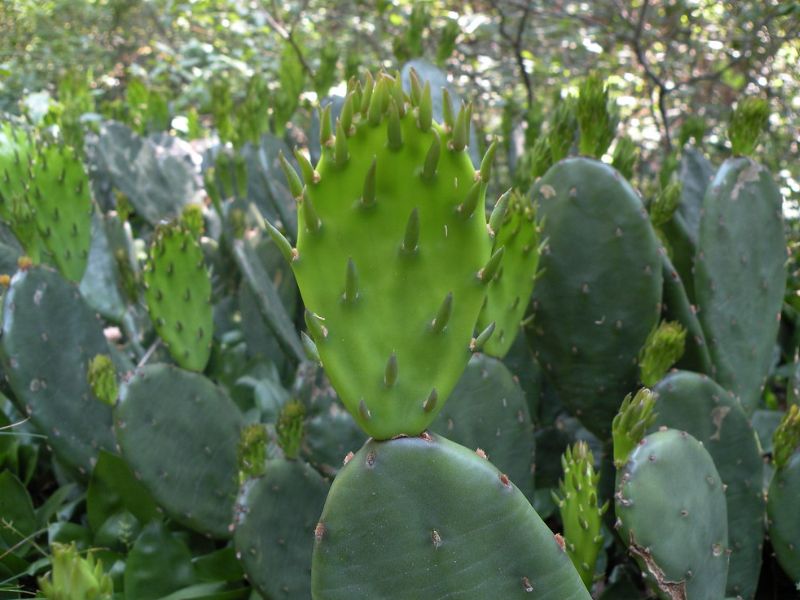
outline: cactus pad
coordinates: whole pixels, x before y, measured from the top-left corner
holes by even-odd
[[[243,425],[242,415],[236,405],[217,387],[200,375],[162,364],[153,364],[139,370],[120,388],[120,399],[114,414],[116,433],[124,457],[153,496],[175,520],[187,527],[217,538],[229,538],[235,500],[238,489],[237,472],[237,445]]]
[[[4,298],[0,346],[6,375],[22,412],[48,437],[48,443],[62,462],[88,476],[96,462],[99,449],[114,451],[111,408],[97,399],[92,392],[87,376],[90,361],[97,355],[109,352],[101,322],[85,303],[76,287],[65,280],[55,271],[46,267],[33,267],[16,273]]]
[[[534,322],[528,333],[536,355],[546,374],[553,382],[563,403],[596,435],[607,437],[621,398],[635,386],[638,378],[637,354],[658,319],[662,288],[662,269],[657,240],[640,199],[634,190],[613,168],[592,159],[566,159],[555,165],[540,179],[532,190],[533,197],[539,201],[538,217],[543,224],[542,235],[548,239],[541,258],[542,273],[533,292]]]
[[[274,458],[266,463],[264,475],[245,484],[237,505],[236,527],[234,541],[240,559],[250,582],[266,598],[282,598],[288,600],[308,600],[311,595],[310,585],[311,563],[315,528],[324,504],[329,485],[317,472],[304,462]]]
[[[557,600],[590,599],[571,562],[551,532],[508,478],[476,453],[443,438],[425,433],[421,437],[401,438],[384,442],[369,441],[340,471],[331,488],[317,528],[312,567],[312,597],[316,600],[331,600],[359,598],[430,599],[458,598],[464,600],[535,598]]]
[[[501,198],[494,209],[502,214],[493,215],[490,221],[490,227],[498,227],[494,232],[493,252],[505,248],[497,275],[489,282],[485,303],[479,316],[478,330],[482,331],[494,323],[494,332],[481,349],[484,353],[501,358],[508,352],[515,339],[525,312],[528,308],[539,261],[539,227],[535,221],[535,208],[527,197],[512,191],[509,195]]]
[[[769,534],[775,554],[780,565],[793,581],[800,582],[800,512],[798,512],[798,498],[800,498],[800,452],[795,452],[789,459],[786,465],[776,471],[769,487],[767,507]]]
[[[489,262],[491,245],[484,214],[484,198],[488,168],[475,172],[466,149],[469,110],[465,107],[444,128],[432,121],[430,95],[426,91],[410,104],[396,79],[381,74],[374,85],[369,77],[363,89],[353,86],[343,106],[334,137],[327,110],[322,117],[322,157],[314,169],[307,161],[300,160],[305,186],[291,169],[287,169],[290,190],[299,201],[297,248],[293,250],[272,231],[291,263],[308,313],[306,322],[331,382],[361,427],[374,438],[387,439],[399,434],[418,434],[432,422],[470,358],[468,348],[489,279],[496,274],[497,260]]]
[[[727,514],[723,486],[712,458],[699,442],[687,433],[676,430],[664,430],[649,435],[632,451],[624,468],[617,473],[618,490],[615,496],[615,508],[620,535],[642,568],[649,585],[664,597],[678,599],[716,599],[724,597],[728,567],[728,550]]]
[[[149,312],[159,336],[164,340],[172,356],[180,366],[190,370],[203,371],[210,355],[213,325],[211,299],[211,282],[204,263],[202,249],[189,230],[180,225],[160,226],[151,245],[149,260],[144,272],[145,296]]]
[[[760,396],[760,391],[773,360],[773,348],[778,330],[786,279],[786,254],[781,195],[768,170],[747,158],[727,160],[720,168],[706,192],[701,219],[695,275],[695,287],[699,309],[698,316],[706,333],[711,357],[716,367],[715,379],[724,387],[737,394],[747,415],[752,414]]]

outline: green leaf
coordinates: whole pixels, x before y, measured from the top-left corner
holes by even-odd
[[[147,526],[137,540],[128,556],[124,576],[125,600],[157,600],[196,583],[190,552],[184,543],[170,533],[162,523],[156,521]]]
[[[15,475],[6,469],[0,475],[0,539],[10,548],[36,531],[36,517],[31,499],[25,487]],[[15,553],[21,556],[27,544],[23,544]]]

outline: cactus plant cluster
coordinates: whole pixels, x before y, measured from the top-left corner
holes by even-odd
[[[758,407],[773,358],[786,275],[780,196],[769,172],[750,157],[765,121],[763,103],[743,100],[732,121],[730,137],[735,154],[717,170],[690,144],[670,159],[645,200],[631,182],[637,150],[630,138],[615,138],[619,118],[605,83],[593,74],[550,115],[533,115],[524,168],[531,188],[501,191],[493,165],[505,144],[474,134],[473,107],[408,70],[349,79],[344,97],[319,109],[319,148],[293,150],[269,134],[212,151],[194,181],[175,176],[167,190],[205,185],[205,200],[142,194],[145,177],[111,150],[137,137],[114,123],[103,127],[95,169],[124,180],[102,199],[79,150],[9,121],[0,127],[0,205],[2,265],[0,435],[12,428],[18,436],[0,438],[0,581],[27,578],[47,598],[437,599],[536,598],[614,600],[617,582],[630,579],[628,593],[685,599],[756,598],[767,540],[786,576],[800,581],[800,419],[797,408],[765,415]],[[231,132],[266,127],[256,80],[244,106],[223,116],[229,99],[218,87],[219,115]],[[25,491],[44,461],[62,485],[47,503]],[[150,186],[171,168],[140,140],[129,152],[151,168]],[[702,127],[690,121],[685,138],[702,139]]]

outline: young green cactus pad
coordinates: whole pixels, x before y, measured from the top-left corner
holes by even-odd
[[[613,454],[614,464],[618,469],[623,467],[627,461],[630,454],[644,436],[645,432],[652,424],[657,416],[654,412],[655,398],[651,391],[646,388],[641,388],[635,395],[629,394],[624,398],[619,410],[612,423]]]
[[[630,552],[642,568],[649,585],[664,598],[713,600],[724,597],[728,567],[728,546],[727,513],[723,485],[713,461],[702,445],[687,433],[676,430],[664,430],[646,436],[629,456],[626,464],[617,474],[617,491],[615,495],[615,508],[619,532]]]
[[[553,383],[563,403],[596,435],[607,437],[621,397],[634,388],[638,379],[638,352],[658,320],[662,289],[662,270],[657,240],[640,199],[634,190],[612,167],[591,159],[572,158],[554,165],[534,186],[531,193],[539,202],[538,216],[547,242],[540,259],[542,272],[533,291],[534,322],[527,332],[538,360]]]
[[[74,150],[66,146],[39,144],[32,167],[26,199],[32,209],[39,234],[55,264],[65,277],[73,281],[80,281],[86,268],[91,240],[92,203],[89,180],[82,163]]]
[[[521,493],[505,475],[479,454],[438,436],[425,433],[420,437],[403,437],[384,442],[370,441],[341,469],[332,486],[316,529],[312,569],[312,597],[316,600],[366,598],[402,600],[457,598],[464,600],[535,598],[554,600],[590,599],[589,595],[563,549]]]
[[[211,281],[205,266],[201,247],[190,231],[180,224],[158,227],[150,249],[148,262],[144,272],[145,298],[149,312],[159,336],[164,340],[172,356],[181,367],[191,370],[203,371],[210,355],[212,340],[213,319],[211,301]]]
[[[468,448],[480,448],[491,462],[507,475],[527,498],[532,498],[533,490],[532,468],[535,450],[532,424],[524,393],[510,371],[500,360],[481,354],[474,354],[448,401],[432,425],[431,429]]]
[[[310,572],[315,529],[330,485],[313,468],[301,461],[274,459],[266,462],[264,475],[245,484],[237,503],[234,541],[238,556],[251,583],[264,598],[283,598],[287,600],[308,600],[311,596]]]
[[[554,495],[562,519],[566,550],[587,588],[591,590],[595,574],[596,561],[603,544],[603,537],[601,533],[602,516],[608,508],[608,501],[601,506],[598,505],[598,491],[599,473],[595,473],[593,456],[584,440],[567,449],[562,457],[563,478],[560,482],[560,495]]]
[[[100,561],[96,561],[90,552],[84,559],[80,554],[74,542],[68,546],[56,543],[52,547],[51,571],[44,577],[39,578],[38,582],[44,598],[51,600],[111,600],[114,591],[112,577],[105,572]]]
[[[781,196],[768,170],[747,158],[728,159],[720,168],[705,195],[701,220],[695,276],[695,287],[699,309],[698,315],[707,336],[710,354],[716,366],[715,378],[722,386],[735,392],[748,415],[753,412],[760,396],[760,391],[773,359],[773,349],[777,333],[786,280],[786,255]]]
[[[326,110],[322,117],[322,156],[315,168],[300,156],[305,187],[294,170],[286,169],[290,189],[299,202],[297,248],[293,250],[273,227],[272,234],[292,264],[308,312],[306,322],[325,369],[349,411],[370,435],[381,440],[400,434],[418,434],[431,423],[457,381],[469,358],[468,347],[488,283],[498,272],[501,249],[490,259],[491,243],[484,214],[484,198],[490,167],[488,158],[476,173],[466,151],[469,108],[465,107],[443,127],[432,121],[429,87],[409,103],[397,80],[384,73],[350,89],[334,134]]]
[[[726,491],[725,495],[727,508],[730,555],[730,567],[726,587],[728,595],[748,599],[754,596],[760,572],[764,531],[765,502],[762,489],[763,461],[754,430],[739,403],[732,395],[706,376],[685,371],[676,371],[669,374],[652,389],[656,397],[656,425],[686,431],[702,443],[714,461]]]
[[[116,434],[123,455],[153,496],[175,520],[187,527],[217,538],[229,538],[237,487],[237,445],[243,425],[243,418],[238,408],[227,395],[201,375],[162,364],[153,364],[140,369],[120,388],[120,400],[114,412]]]
[[[733,113],[728,131],[734,156],[751,156],[758,143],[758,139],[768,122],[769,116],[769,106],[765,98],[742,98]]]
[[[776,469],[769,487],[767,508],[769,533],[774,551],[781,566],[793,581],[800,582],[800,514],[798,510],[798,498],[800,498],[800,436],[800,411],[797,406],[792,406],[785,416],[775,434],[775,445],[773,453]]]
[[[83,300],[76,287],[61,277],[58,272],[46,267],[28,267],[15,275],[4,297],[0,346],[4,369],[20,411],[30,416],[31,420],[48,439],[48,443],[62,463],[88,476],[96,460],[99,449],[114,450],[111,408],[96,398],[86,376],[90,361],[97,355],[109,353],[100,321]]]
[[[501,358],[508,352],[516,337],[533,289],[539,260],[539,227],[535,221],[535,208],[529,199],[515,191],[509,191],[499,199],[492,214],[489,225],[494,236],[493,253],[504,247],[499,269],[488,285],[486,299],[479,316],[478,330],[482,331],[494,323],[494,332],[482,347],[482,352]]]
[[[650,387],[660,380],[668,370],[683,354],[685,346],[686,331],[679,322],[663,321],[651,331],[640,353],[640,379],[643,385]]]

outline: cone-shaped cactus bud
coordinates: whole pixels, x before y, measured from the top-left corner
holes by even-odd
[[[365,116],[367,115],[371,102],[373,91],[375,86],[373,78],[371,74],[367,71],[363,87],[363,91],[361,99],[360,112]]]
[[[512,188],[503,193],[500,197],[493,208],[489,221],[489,227],[491,235],[495,236],[499,230],[502,223],[506,216],[508,206],[512,193]]]
[[[399,72],[396,72],[389,90],[391,99],[393,100],[396,105],[399,117],[401,118],[405,116],[406,108],[406,96],[403,90],[401,77]]]
[[[420,231],[419,216],[418,208],[415,207],[412,211],[408,219],[403,240],[402,247],[403,252],[410,254],[417,252]]]
[[[354,101],[352,92],[348,93],[343,104],[340,116],[340,120],[342,124],[342,128],[347,135],[351,135],[354,133],[353,124],[353,114],[354,110],[353,105]]]
[[[461,151],[466,148],[468,141],[468,116],[469,112],[466,105],[462,104],[455,121],[449,146],[453,151]]]
[[[320,363],[320,358],[319,353],[315,343],[305,331],[302,331],[300,335],[303,348],[307,358],[311,361],[315,363]]]
[[[765,99],[751,97],[740,100],[732,116],[728,131],[728,136],[731,142],[732,151],[735,156],[752,156],[758,143],[759,137],[766,127],[769,119],[769,105]]]
[[[399,110],[396,102],[392,99],[389,106],[389,109],[387,125],[388,147],[393,150],[397,150],[401,148],[403,144]]]
[[[195,238],[200,238],[203,233],[204,229],[203,208],[198,204],[187,204],[183,209],[181,215],[181,224],[189,230]]]
[[[384,372],[384,385],[387,387],[391,387],[396,384],[398,375],[398,363],[396,353],[392,353],[387,361]]]
[[[478,273],[478,277],[482,282],[487,283],[492,280],[498,272],[501,266],[503,257],[505,250],[503,246],[494,251],[488,262],[486,264]]]
[[[558,104],[548,135],[548,144],[550,148],[551,164],[555,164],[569,155],[578,127],[576,116],[575,102],[573,98],[567,97]]]
[[[333,135],[331,117],[331,105],[327,104],[321,111],[320,118],[320,143],[323,148],[331,145],[333,141]]]
[[[470,218],[474,213],[481,196],[482,184],[480,180],[478,180],[470,188],[465,199],[457,208],[458,215],[465,219]]]
[[[345,281],[345,286],[343,296],[343,300],[348,303],[352,303],[356,301],[358,297],[358,277],[355,264],[352,258],[349,258],[347,263]]]
[[[482,159],[479,172],[481,181],[487,184],[491,176],[491,171],[493,164],[497,146],[497,141],[493,140]]]
[[[313,167],[308,159],[299,149],[295,149],[294,154],[300,168],[303,180],[307,186],[318,183],[320,178],[318,172]]]
[[[608,501],[602,506],[598,506],[598,489],[599,473],[595,473],[593,456],[586,442],[580,440],[573,447],[568,447],[562,457],[563,479],[559,482],[560,494],[553,494],[562,519],[566,551],[587,587],[591,592],[596,562],[603,543],[601,532],[602,516],[608,508]]]
[[[705,119],[701,116],[697,115],[687,116],[681,125],[679,131],[679,147],[683,148],[692,138],[698,147],[701,145],[706,129]]]
[[[442,117],[445,130],[449,132],[453,130],[454,122],[452,104],[450,94],[446,87],[442,89]]]
[[[662,322],[652,330],[641,350],[639,359],[640,371],[640,379],[643,385],[650,387],[654,386],[681,357],[685,348],[686,330],[679,322]]]
[[[800,407],[797,405],[791,405],[773,434],[773,463],[777,469],[783,468],[789,461],[794,452],[800,448]]]
[[[338,120],[336,128],[336,136],[334,142],[334,163],[339,167],[344,167],[349,159],[349,154],[347,137],[343,128],[340,120]]]
[[[436,174],[439,163],[441,152],[441,143],[439,134],[433,129],[433,138],[425,159],[422,175],[423,180],[429,182],[433,180]]]
[[[306,413],[304,405],[299,401],[295,400],[285,404],[281,411],[276,424],[276,432],[279,444],[286,458],[291,459],[296,459],[301,446],[304,433],[304,421]]]
[[[310,233],[314,233],[318,232],[322,224],[311,199],[310,195],[304,191],[303,197],[300,205],[302,208],[305,224],[307,229]]]
[[[631,180],[634,174],[638,151],[636,145],[630,137],[626,136],[622,136],[617,140],[613,154],[612,166],[623,175],[626,179]]]
[[[411,68],[409,72],[410,90],[410,94],[412,105],[416,106],[420,106],[423,95],[423,88],[415,69]]]
[[[671,220],[681,200],[682,188],[682,183],[676,180],[667,184],[667,185],[652,202],[649,208],[650,219],[654,226],[661,227]]]
[[[421,131],[426,132],[430,130],[432,123],[432,102],[431,91],[429,82],[426,82],[419,102],[417,124]]]
[[[300,176],[290,164],[281,151],[279,154],[279,161],[289,187],[289,190],[293,198],[297,199],[301,199],[303,194],[303,183]]]
[[[470,350],[473,352],[478,352],[482,350],[485,345],[491,338],[496,328],[496,323],[492,322],[479,333],[477,337],[473,338],[470,343]]]
[[[54,543],[52,547],[51,570],[46,576],[39,579],[38,583],[43,597],[53,600],[111,600],[114,593],[112,577],[105,573],[101,561],[96,561],[90,552],[85,559],[80,554],[75,544],[65,545]]]
[[[614,418],[612,424],[613,449],[614,463],[617,468],[624,466],[630,453],[642,439],[647,429],[654,423],[657,416],[654,412],[655,402],[655,397],[649,389],[643,387],[634,395],[628,394],[623,401],[618,413]]]
[[[441,333],[446,327],[452,313],[453,303],[453,293],[449,292],[443,301],[436,315],[431,324],[431,328],[434,333]]]
[[[375,157],[373,160],[367,173],[364,182],[361,198],[361,203],[363,207],[368,208],[374,206],[376,199],[376,190],[375,186],[376,176],[376,170],[377,162]]]
[[[290,263],[297,258],[297,252],[283,234],[268,221],[262,218],[260,222],[264,225],[270,237],[280,251],[286,261]]]
[[[377,126],[380,122],[382,118],[384,110],[384,104],[387,100],[388,93],[386,76],[382,75],[377,78],[371,97],[367,115],[368,122],[373,126]]]
[[[608,90],[602,78],[594,72],[586,78],[581,85],[576,105],[576,114],[580,131],[579,150],[581,155],[590,157],[599,158],[604,154],[614,137],[615,124],[608,107]]]
[[[237,448],[237,460],[240,485],[250,479],[264,475],[267,456],[268,435],[266,427],[260,423],[255,423],[246,426],[242,429]]]
[[[88,380],[94,394],[101,401],[111,406],[115,404],[117,397],[118,388],[116,370],[110,356],[103,354],[98,354],[90,361],[87,374]]]

